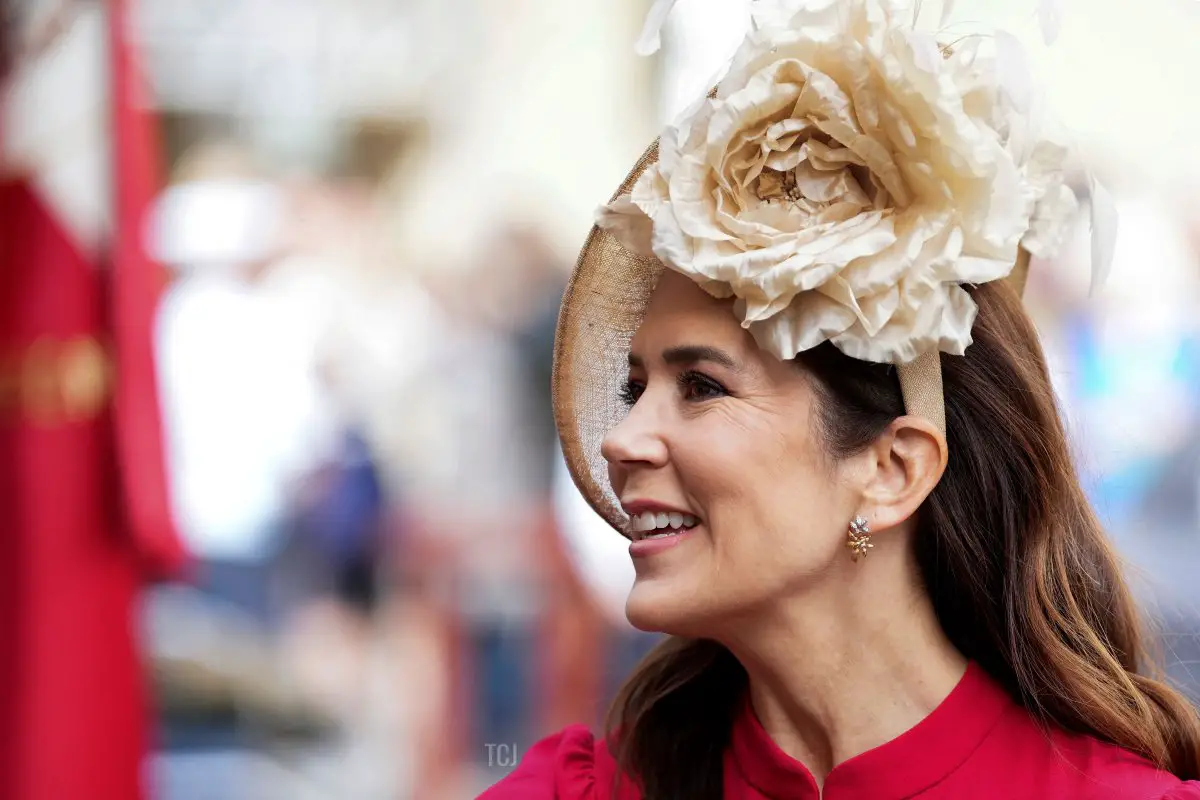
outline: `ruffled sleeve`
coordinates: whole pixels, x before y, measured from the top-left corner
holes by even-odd
[[[1200,800],[1200,781],[1186,781],[1170,789],[1160,800]]]
[[[525,753],[516,769],[481,795],[477,800],[599,800],[608,798],[615,766],[607,749],[599,747],[592,733],[583,725],[573,725],[538,742]],[[621,797],[634,799],[634,795],[622,792]]]

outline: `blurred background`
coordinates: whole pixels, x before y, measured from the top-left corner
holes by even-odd
[[[0,622],[2,796],[22,800],[88,797],[133,758],[148,798],[179,800],[469,798],[502,777],[536,738],[573,721],[597,725],[620,680],[655,639],[625,624],[621,607],[633,575],[623,542],[584,506],[560,463],[547,390],[558,300],[597,206],[607,198],[660,127],[710,85],[745,28],[746,0],[680,0],[655,58],[632,53],[650,0],[10,0],[4,7],[0,120],[0,430],[5,510],[11,510]],[[1033,264],[1028,304],[1040,326],[1086,485],[1159,629],[1171,677],[1200,699],[1200,105],[1191,102],[1200,65],[1200,1],[1068,1],[1055,46],[1041,44],[1033,2],[959,0],[953,20],[998,23],[1024,36],[1054,106],[1120,211],[1116,263],[1107,285],[1090,297],[1087,225],[1058,260]]]

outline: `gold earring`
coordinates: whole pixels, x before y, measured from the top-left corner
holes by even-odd
[[[856,515],[850,524],[847,546],[851,549],[851,560],[857,562],[860,557],[866,557],[868,549],[873,549],[874,545],[871,541],[869,525],[866,519]]]

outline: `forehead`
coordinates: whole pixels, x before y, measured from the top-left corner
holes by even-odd
[[[741,326],[733,314],[733,300],[719,300],[706,293],[692,280],[669,269],[664,271],[651,297],[642,323],[633,338],[631,348],[634,353],[650,355],[660,349],[685,343],[717,346],[738,357],[757,355],[758,349],[753,339]]]

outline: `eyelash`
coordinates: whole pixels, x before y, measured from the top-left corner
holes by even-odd
[[[727,390],[718,382],[704,374],[691,369],[680,374],[676,381],[685,392],[685,399],[696,402],[712,399],[728,394]],[[644,383],[630,378],[619,392],[620,399],[628,407],[634,406],[645,389]],[[700,387],[713,393],[700,396],[688,396],[687,392]]]

